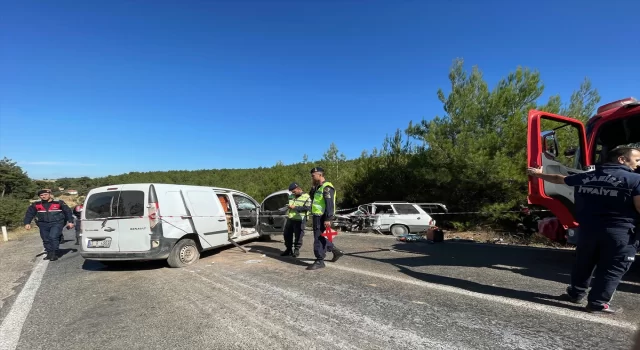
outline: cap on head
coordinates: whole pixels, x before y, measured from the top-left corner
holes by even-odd
[[[313,167],[315,168],[311,169],[310,173],[312,174],[316,172],[324,173],[324,169],[320,167]]]
[[[295,182],[294,182],[290,184],[288,188],[289,191],[293,191],[295,189],[299,187],[299,185]]]
[[[39,197],[42,194],[46,193],[51,194],[51,191],[48,189],[41,189],[43,190],[39,190],[37,194],[38,194]]]

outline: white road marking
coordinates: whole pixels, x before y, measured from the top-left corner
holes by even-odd
[[[31,309],[35,297],[49,262],[48,260],[41,260],[35,267],[26,283],[14,303],[9,313],[0,326],[0,350],[14,350],[18,344],[22,330],[23,325]]]
[[[340,265],[332,264],[326,264],[326,266],[340,270],[388,280],[403,283],[410,284],[449,293],[452,293],[499,303],[516,307],[543,312],[550,314],[572,318],[632,330],[634,331],[638,329],[638,325],[628,322],[611,319],[604,316],[599,316],[592,314],[535,303],[498,296],[474,292],[459,288],[427,282],[414,279],[398,277]]]

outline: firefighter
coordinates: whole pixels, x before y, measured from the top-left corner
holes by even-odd
[[[293,193],[289,196],[288,211],[288,215],[284,231],[285,250],[280,256],[289,256],[298,257],[300,248],[301,248],[304,234],[304,231],[310,206],[310,197],[306,192],[305,194],[296,182],[290,184],[288,189]],[[292,251],[292,245],[294,249]]]
[[[73,220],[73,216],[71,210],[63,200],[54,200],[51,196],[51,191],[46,189],[38,191],[39,201],[32,203],[28,208],[25,215],[24,220],[25,229],[31,230],[31,221],[35,218],[40,231],[41,238],[43,242],[44,248],[47,253],[44,259],[53,261],[57,260],[57,252],[60,243],[59,238],[65,225],[70,229],[74,227]]]
[[[633,173],[640,167],[640,150],[635,148],[619,147],[609,151],[605,164],[597,165],[593,171],[567,176],[552,174],[543,174],[541,168],[528,168],[528,174],[556,184],[565,184],[574,187],[576,220],[581,225],[576,249],[576,258],[571,275],[571,283],[567,288],[565,296],[572,302],[580,303],[586,295],[595,267],[594,283],[588,294],[586,311],[608,314],[612,314],[621,311],[610,306],[613,295],[623,276],[633,263],[638,247],[638,238],[635,227],[639,222],[640,204],[640,174]]]
[[[75,218],[75,226],[76,240],[75,245],[79,245],[80,243],[81,221],[81,217],[83,209],[83,205],[76,205],[73,210],[73,214]]]
[[[325,267],[324,259],[327,251],[331,251],[333,254],[332,262],[336,262],[340,257],[344,255],[344,252],[338,249],[335,245],[322,235],[325,230],[331,228],[331,220],[334,219],[336,199],[336,192],[334,186],[324,178],[324,170],[320,167],[315,167],[310,171],[314,187],[310,190],[311,204],[312,224],[314,236],[314,254],[316,259],[314,263],[306,268],[309,270],[315,270]]]

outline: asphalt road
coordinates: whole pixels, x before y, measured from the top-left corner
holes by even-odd
[[[197,265],[182,269],[172,269],[162,262],[132,263],[116,268],[108,268],[99,262],[83,261],[72,241],[63,244],[64,256],[57,261],[35,266],[34,274],[43,271],[39,286],[29,279],[22,293],[33,292],[33,302],[19,330],[19,340],[7,349],[157,349],[185,348],[230,349],[625,349],[630,349],[639,313],[640,274],[636,265],[616,294],[615,304],[624,308],[622,315],[600,316],[589,314],[559,298],[565,288],[573,252],[461,243],[428,244],[420,243],[401,243],[388,236],[340,234],[335,241],[349,255],[319,271],[306,271],[304,267],[312,261],[312,239],[307,238],[300,259],[280,258],[281,240],[249,243],[250,253],[245,253],[234,247],[206,253]],[[20,297],[13,296],[2,309],[3,327],[9,323],[7,307],[20,304]],[[71,240],[74,233],[67,232],[66,237]]]

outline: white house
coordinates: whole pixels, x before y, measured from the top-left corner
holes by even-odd
[[[70,189],[66,191],[67,194],[72,195],[78,195],[78,192],[79,191]]]

